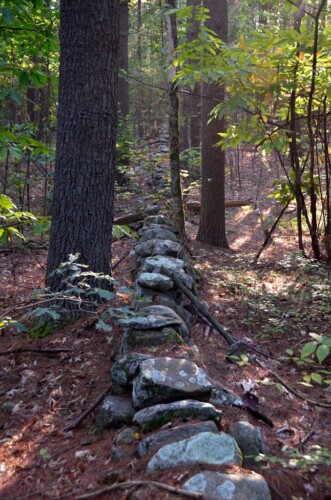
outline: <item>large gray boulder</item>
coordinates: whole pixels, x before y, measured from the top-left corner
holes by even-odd
[[[245,474],[240,472],[229,474],[211,471],[203,471],[193,476],[183,485],[183,489],[194,492],[202,493],[204,499],[209,500],[271,500],[270,492],[267,484],[265,480],[261,475],[254,473]]]
[[[207,378],[205,371],[193,362],[185,359],[165,357],[166,358],[152,358],[141,362],[139,375],[133,380],[133,399],[134,407],[139,409],[154,405],[158,403],[163,403],[185,399],[190,399],[207,400],[210,396],[212,387]]]
[[[106,396],[101,404],[99,416],[97,424],[100,428],[105,429],[111,427],[121,427],[126,424],[131,424],[134,416],[135,412],[130,399],[128,399],[118,396]]]
[[[143,241],[136,245],[135,249],[135,253],[140,257],[146,257],[156,255],[160,255],[176,257],[181,257],[183,254],[183,245],[174,241],[170,240],[154,239],[150,239],[152,240]]]
[[[143,457],[155,449],[170,443],[179,441],[185,439],[202,432],[211,432],[215,434],[219,432],[217,426],[214,421],[207,421],[205,422],[200,422],[192,424],[188,424],[168,429],[162,430],[152,435],[149,435],[140,442],[137,448],[137,452],[140,457]]]
[[[203,432],[189,438],[173,443],[168,444],[159,449],[149,462],[147,468],[147,472],[152,472],[157,470],[191,466],[197,464],[219,465],[228,464],[242,466],[242,460],[241,453],[234,439],[227,434],[223,433],[216,434],[209,432]]]
[[[128,317],[122,318],[118,320],[118,324],[123,327],[133,329],[156,329],[171,325],[176,326],[176,329],[184,336],[188,336],[189,332],[188,328],[180,316],[173,310],[165,306],[153,305],[154,306],[145,307],[141,309],[136,313]]]
[[[175,419],[184,419],[186,420],[192,418],[202,420],[211,420],[219,424],[222,416],[222,412],[209,403],[193,400],[183,400],[166,404],[160,404],[140,410],[134,415],[133,422],[140,427],[143,432],[147,432],[159,428],[163,425]]]
[[[155,272],[167,275],[173,274],[180,280],[190,289],[193,287],[193,281],[192,277],[187,274],[186,270],[186,265],[184,261],[180,259],[173,257],[164,256],[156,255],[157,256],[147,257],[143,263],[141,269],[142,272]]]
[[[173,280],[169,277],[159,273],[149,273],[145,272],[139,274],[137,278],[137,283],[142,287],[148,288],[155,291],[166,292],[172,289],[174,285]]]
[[[245,466],[256,464],[256,458],[260,453],[265,455],[266,451],[266,446],[264,438],[261,429],[245,421],[239,421],[230,425],[229,429],[229,433],[236,441],[238,445],[242,452]]]

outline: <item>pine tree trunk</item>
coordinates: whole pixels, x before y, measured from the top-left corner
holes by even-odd
[[[129,17],[128,0],[120,0],[120,32],[119,55],[119,69],[124,71],[127,76],[128,70],[128,46],[129,24]],[[121,118],[124,119],[129,115],[129,85],[127,77],[120,76],[118,84],[118,95],[119,109],[121,114]]]
[[[88,265],[91,271],[110,274],[112,232],[113,198],[117,111],[116,98],[118,71],[118,18],[119,8],[118,1],[106,2],[102,0],[62,0],[60,6],[60,71],[57,148],[52,213],[52,222],[47,270],[47,276],[67,259],[69,254],[80,253],[79,261]],[[62,288],[59,276],[54,275],[46,281],[53,291]]]
[[[177,46],[177,25],[176,14],[171,14],[167,16],[168,24],[169,50],[169,56],[170,68],[168,72],[169,84],[169,103],[170,107],[169,112],[170,153],[171,184],[173,208],[173,220],[181,235],[183,240],[185,237],[185,221],[182,194],[180,174],[179,147],[179,101],[177,91],[173,83],[173,78],[175,74],[175,68],[172,64]],[[173,10],[176,6],[176,0],[167,0],[168,6]]]
[[[188,147],[200,147],[201,139],[201,96],[201,83],[197,82],[195,85],[191,95],[186,96],[187,103],[186,106],[188,121],[188,137],[189,135]],[[192,12],[193,16],[192,23],[187,32],[187,42],[189,43],[197,38],[200,27],[200,22],[193,17],[197,15],[197,9],[201,4],[201,0],[188,0],[188,5],[192,6]]]
[[[220,247],[228,248],[225,230],[225,155],[222,149],[214,146],[219,140],[219,133],[224,131],[224,121],[212,120],[208,125],[209,115],[216,103],[212,99],[224,100],[224,89],[216,84],[203,84],[202,94],[207,97],[202,100],[202,180],[201,203],[201,214],[197,240],[212,245]],[[204,7],[208,8],[210,12],[210,19],[206,22],[207,27],[215,31],[219,35],[223,41],[227,41],[227,0],[205,0]]]

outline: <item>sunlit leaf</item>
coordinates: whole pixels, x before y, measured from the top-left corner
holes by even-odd
[[[316,353],[317,358],[319,362],[320,363],[321,363],[328,357],[330,353],[330,347],[324,344],[322,344],[318,346]]]
[[[304,346],[301,351],[301,358],[304,358],[310,356],[315,351],[317,344],[317,342],[315,341],[311,341],[304,345]]]

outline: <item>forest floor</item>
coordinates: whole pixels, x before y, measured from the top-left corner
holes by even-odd
[[[308,399],[331,405],[330,367],[325,361],[322,367],[315,362],[298,365],[293,358],[307,341],[313,340],[309,333],[330,334],[330,273],[325,264],[301,258],[296,251],[294,213],[290,208],[275,232],[273,239],[256,264],[253,260],[264,239],[261,216],[269,228],[281,209],[267,196],[271,190],[271,167],[255,165],[252,156],[247,151],[241,170],[240,188],[236,174],[228,181],[227,199],[259,199],[259,211],[253,205],[228,209],[227,214],[227,231],[230,249],[223,250],[200,243],[195,240],[199,215],[188,214],[188,246],[192,255],[192,264],[200,271],[202,278],[199,294],[219,322],[229,328],[235,337],[251,343],[270,357],[255,353],[266,369],[240,360],[238,364],[225,361],[226,345],[218,332],[209,330],[197,315],[192,325],[192,336],[200,351],[202,365],[210,375],[237,394],[251,393],[261,412],[273,422],[273,428],[239,408],[224,408],[223,430],[234,420],[247,420],[262,428],[268,448],[269,461],[255,467],[269,482],[275,499],[331,499],[330,465],[331,459],[330,409],[310,403]],[[7,328],[1,331],[0,378],[0,497],[4,499],[71,498],[103,488],[113,483],[141,479],[166,483],[178,488],[193,472],[179,469],[146,475],[146,461],[135,457],[136,444],[125,447],[126,459],[116,463],[111,453],[118,430],[107,430],[101,435],[96,432],[95,423],[97,409],[72,431],[67,432],[63,429],[78,417],[110,385],[111,349],[122,333],[113,320],[108,321],[113,328],[111,333],[95,329],[95,316],[83,318],[48,337],[39,338]],[[33,290],[43,287],[47,250],[17,251],[0,253],[1,290],[0,295],[2,313],[15,316],[29,306]],[[129,185],[118,190],[116,201],[116,213],[135,212],[155,198],[155,193],[148,191],[143,167]],[[172,494],[145,485],[115,490],[97,498],[175,498]],[[132,287],[133,258],[127,255],[114,270],[114,277],[123,285]],[[126,238],[114,242],[113,263],[117,262],[134,247],[134,239]],[[11,354],[5,351],[30,348],[64,349],[57,353],[18,352]],[[286,389],[271,374],[276,372],[289,387],[306,395],[302,399]],[[122,292],[110,304],[117,306],[129,303],[131,297]],[[319,373],[318,382],[307,383],[309,373]],[[172,349],[171,356],[180,354]],[[169,354],[166,347],[162,354]]]

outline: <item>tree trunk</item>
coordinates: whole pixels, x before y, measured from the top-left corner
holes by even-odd
[[[201,96],[201,83],[197,82],[194,87],[192,94],[186,95],[186,109],[188,120],[188,132],[189,142],[188,147],[200,147],[201,137]],[[201,4],[201,0],[188,0],[188,5],[192,7],[192,23],[187,32],[187,42],[189,43],[197,38],[200,27],[200,22],[193,17],[197,14],[197,9]]]
[[[173,78],[175,74],[175,68],[173,64],[174,56],[177,45],[177,25],[176,14],[173,13],[167,16],[168,24],[169,50],[169,56],[170,68],[168,72],[169,84],[169,105],[170,103],[169,118],[170,148],[171,189],[172,191],[173,213],[173,220],[179,231],[183,239],[185,238],[185,220],[181,185],[180,172],[179,149],[179,102],[177,90],[173,82]],[[176,0],[167,0],[168,5],[173,10],[176,6]]]
[[[224,170],[225,166],[225,155],[222,149],[214,146],[219,140],[219,133],[224,131],[224,121],[213,120],[208,124],[209,115],[214,106],[213,99],[224,100],[224,88],[216,84],[203,84],[203,89],[202,94],[207,97],[202,100],[202,180],[201,203],[201,214],[197,240],[212,245],[220,247],[228,248],[225,230],[225,174]],[[208,8],[210,12],[210,18],[206,23],[207,27],[215,31],[218,36],[220,36],[223,41],[227,41],[227,0],[204,0],[204,7]]]
[[[125,73],[125,76],[119,76],[118,89],[118,100],[120,113],[123,120],[129,115],[129,85],[127,77],[128,71],[128,46],[129,24],[129,17],[128,0],[120,0],[120,32],[119,55],[119,69]]]
[[[47,283],[53,291],[60,290],[62,286],[60,278],[57,274],[48,277],[62,262],[67,261],[69,254],[80,253],[79,262],[88,265],[91,271],[109,274],[111,257],[114,175],[117,111],[116,98],[118,71],[118,31],[119,5],[117,0],[111,2],[80,0],[62,0],[60,6],[60,68],[57,146],[50,241],[47,269]]]

